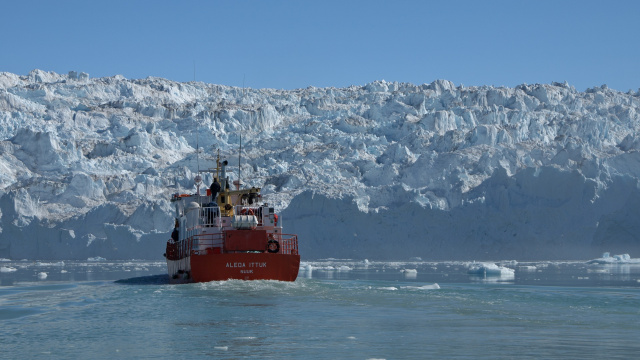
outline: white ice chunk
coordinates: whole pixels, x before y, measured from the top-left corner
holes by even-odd
[[[469,267],[468,274],[472,275],[487,276],[497,276],[514,275],[515,271],[512,269],[505,267],[496,265],[495,263],[472,263]]]
[[[631,258],[629,254],[622,254],[611,256],[609,252],[604,252],[601,258],[594,259],[587,262],[589,264],[640,264],[640,258]]]
[[[527,265],[525,266],[519,266],[518,269],[522,271],[531,272],[535,272],[537,270],[536,266]]]
[[[429,284],[421,286],[408,286],[402,287],[403,289],[416,290],[435,290],[440,289],[440,288],[439,284],[435,283],[433,284]]]

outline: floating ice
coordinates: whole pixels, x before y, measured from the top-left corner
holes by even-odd
[[[311,264],[302,262],[300,266],[300,271],[303,272],[307,272],[311,273],[312,272],[314,268]]]
[[[106,259],[102,257],[98,256],[94,257],[91,257],[87,258],[87,261],[96,262],[102,261],[106,261]]]
[[[472,263],[469,267],[467,273],[471,275],[485,276],[513,276],[515,272],[514,270],[506,267],[496,265],[495,263]]]
[[[440,288],[439,284],[435,283],[433,284],[429,284],[421,286],[406,286],[402,287],[403,289],[416,290],[435,290],[440,289]]]
[[[640,258],[631,258],[629,254],[623,254],[611,256],[609,252],[604,252],[601,258],[594,259],[587,262],[589,264],[640,264]]]
[[[2,266],[4,267],[0,267],[0,273],[9,273],[17,271],[17,269],[12,267],[8,267]]]
[[[522,265],[524,266],[519,266],[518,269],[522,271],[530,272],[534,272],[538,269],[537,268],[536,266],[528,265]]]
[[[498,264],[501,266],[516,266],[518,265],[518,261],[514,260],[504,260],[506,261],[502,261]]]
[[[38,279],[43,280],[47,278],[48,276],[49,275],[45,272],[41,272],[37,274]]]
[[[400,271],[403,273],[403,274],[405,278],[412,279],[416,279],[417,277],[417,269],[404,269]]]
[[[64,267],[65,264],[64,261],[61,261],[53,263],[42,262],[38,261],[37,263],[36,261],[36,266],[43,267],[48,267],[55,266]]]

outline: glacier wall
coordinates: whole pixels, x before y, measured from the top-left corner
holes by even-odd
[[[84,259],[98,255],[110,259],[159,259],[173,222],[171,193],[196,191],[192,180],[197,171],[213,167],[217,150],[230,162],[232,180],[238,175],[238,146],[242,135],[241,177],[247,185],[263,187],[264,199],[281,211],[286,231],[299,234],[302,258],[346,258],[397,259],[419,256],[425,259],[590,259],[604,251],[631,253],[640,249],[640,139],[640,93],[621,93],[603,85],[580,92],[565,83],[522,85],[515,88],[458,86],[443,80],[421,85],[380,81],[346,88],[246,89],[194,82],[180,83],[158,78],[131,80],[118,76],[94,79],[71,71],[69,76],[36,70],[25,76],[0,72],[0,259]]]

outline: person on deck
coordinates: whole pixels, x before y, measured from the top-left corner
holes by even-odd
[[[174,242],[177,242],[179,239],[179,224],[177,220],[176,220],[174,229],[171,235],[171,237]]]
[[[216,177],[214,180],[210,187],[211,197],[211,198],[213,202],[217,202],[217,196],[221,189],[221,186]]]

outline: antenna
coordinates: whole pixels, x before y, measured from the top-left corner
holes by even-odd
[[[195,117],[197,126],[196,127],[196,145],[197,165],[197,172],[198,174],[196,178],[196,182],[199,182],[198,179],[199,176],[201,181],[200,173],[199,158],[199,123],[197,115],[197,113]],[[194,82],[195,84],[196,78],[196,67],[195,58],[193,61]],[[195,106],[196,112],[197,110],[197,100]]]
[[[217,152],[216,169],[216,176],[214,176],[218,179],[220,179],[219,175],[220,165],[220,150],[218,147]]]
[[[241,181],[241,161],[242,143],[242,135],[240,132],[240,146],[239,157],[239,161],[238,168],[239,166],[238,173],[238,189],[239,189]]]
[[[200,173],[199,160],[199,128],[197,125],[196,136],[196,146],[197,164],[197,169],[198,173]]]
[[[200,186],[202,182],[202,176],[200,175],[199,156],[199,123],[197,123],[196,132],[196,147],[197,169],[197,174],[194,179],[195,184],[197,189],[198,201],[202,207],[201,201],[200,192]]]

